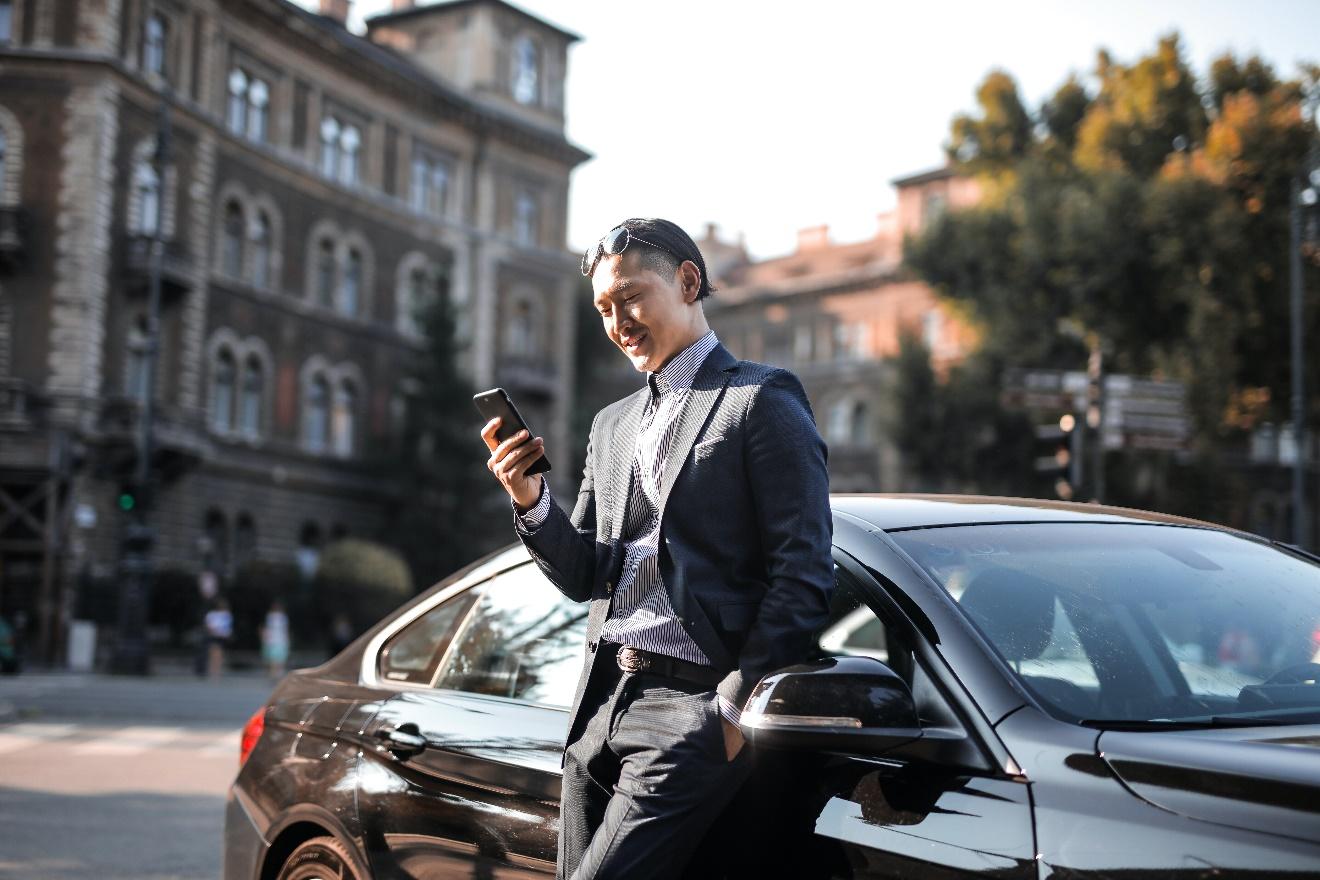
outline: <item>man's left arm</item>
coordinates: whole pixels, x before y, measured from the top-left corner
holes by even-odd
[[[739,712],[756,683],[768,672],[800,661],[809,653],[815,633],[826,623],[833,584],[832,529],[825,444],[816,428],[806,394],[799,380],[789,371],[778,370],[768,377],[755,396],[745,417],[744,434],[746,468],[768,574],[768,587],[734,669],[717,687],[726,721],[731,707]]]

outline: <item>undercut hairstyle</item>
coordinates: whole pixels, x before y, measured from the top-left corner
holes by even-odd
[[[701,300],[710,296],[716,289],[710,282],[705,261],[697,244],[683,229],[673,222],[658,218],[631,218],[618,225],[624,226],[636,237],[629,243],[629,249],[637,248],[640,252],[640,262],[642,266],[672,280],[680,264],[684,261],[691,261],[699,270],[700,284],[696,299]],[[648,245],[637,239],[644,239],[656,246]]]

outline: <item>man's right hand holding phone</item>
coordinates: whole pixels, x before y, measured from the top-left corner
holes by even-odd
[[[491,452],[486,466],[496,477],[517,506],[519,512],[527,512],[539,501],[542,488],[542,474],[527,475],[526,471],[543,453],[544,441],[541,437],[530,438],[527,430],[522,430],[502,442],[498,441],[495,435],[501,426],[502,418],[496,417],[486,423],[480,434]]]

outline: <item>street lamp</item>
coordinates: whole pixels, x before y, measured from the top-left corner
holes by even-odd
[[[117,629],[111,667],[114,673],[144,675],[151,671],[147,623],[152,575],[152,556],[155,534],[146,517],[152,504],[150,477],[153,449],[154,393],[159,351],[159,321],[164,245],[164,218],[168,195],[167,173],[172,157],[170,94],[168,87],[161,97],[157,126],[156,147],[152,157],[161,195],[151,239],[144,392],[139,411],[135,468],[131,486],[121,493],[120,506],[127,518],[121,546],[120,583]]]
[[[1316,228],[1316,205],[1320,198],[1320,148],[1314,136],[1316,121],[1315,102],[1312,98],[1312,143],[1302,167],[1291,182],[1289,267],[1290,271],[1290,320],[1291,376],[1292,380],[1291,411],[1296,452],[1293,463],[1292,485],[1293,529],[1292,542],[1299,547],[1309,546],[1304,490],[1305,470],[1309,456],[1304,393],[1303,300],[1302,250],[1305,237],[1307,245],[1313,245],[1318,238]],[[1307,214],[1305,225],[1303,211]]]

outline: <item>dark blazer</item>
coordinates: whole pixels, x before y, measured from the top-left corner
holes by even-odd
[[[675,611],[685,629],[717,669],[725,673],[717,692],[739,706],[764,674],[804,658],[816,631],[826,623],[833,578],[826,447],[817,430],[805,392],[797,378],[786,370],[738,360],[719,344],[699,367],[671,443],[660,487],[661,530],[657,565]],[[599,411],[592,424],[582,484],[571,518],[553,503],[548,519],[530,534],[515,520],[520,537],[544,574],[570,599],[591,602],[587,629],[586,662],[576,690],[567,740],[571,744],[580,733],[579,705],[593,670],[600,630],[607,617],[626,550],[621,536],[637,435],[649,390],[645,388]]]

